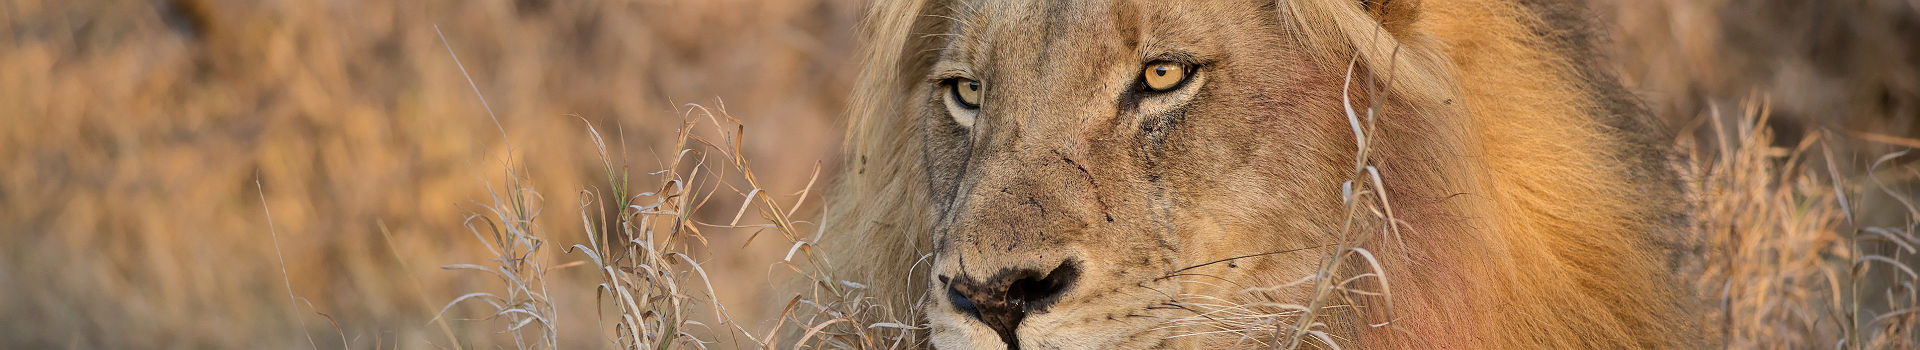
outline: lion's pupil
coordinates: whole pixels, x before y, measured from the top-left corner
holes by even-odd
[[[1167,74],[1170,69],[1168,67],[1162,66],[1160,67],[1156,67],[1155,70],[1157,75],[1164,76]]]

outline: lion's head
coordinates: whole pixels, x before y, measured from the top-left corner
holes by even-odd
[[[1396,331],[1459,344],[1558,344],[1585,344],[1634,331],[1612,315],[1576,316],[1561,323],[1599,330],[1514,326],[1544,333],[1511,337],[1478,335],[1504,320],[1434,308],[1504,308],[1521,313],[1600,306],[1617,298],[1669,298],[1683,291],[1663,290],[1584,299],[1563,294],[1595,277],[1647,284],[1669,281],[1639,250],[1655,244],[1628,231],[1665,228],[1636,206],[1677,201],[1663,196],[1638,203],[1641,188],[1628,174],[1644,164],[1609,165],[1622,138],[1605,136],[1602,96],[1569,86],[1579,75],[1533,46],[1545,41],[1522,6],[1469,0],[1483,6],[1439,6],[1440,16],[1469,17],[1447,25],[1423,23],[1419,0],[1303,0],[921,1],[880,2],[870,18],[867,74],[861,80],[850,143],[853,154],[829,219],[848,278],[867,280],[897,305],[917,305],[936,348],[1164,348],[1174,339],[1207,331],[1171,326],[1168,321],[1202,313],[1186,305],[1197,296],[1221,300],[1252,285],[1314,274],[1351,213],[1344,212],[1342,185],[1356,173],[1356,126],[1347,117],[1347,106],[1374,106],[1382,121],[1377,162],[1419,241],[1400,244],[1402,283],[1428,283],[1393,299],[1417,309],[1397,317],[1335,326],[1416,321]],[[1538,171],[1484,164],[1519,157],[1492,147],[1562,150],[1513,140],[1511,128],[1537,128],[1585,151],[1521,160],[1558,162]],[[1461,69],[1485,63],[1451,49],[1463,43],[1514,44],[1482,48],[1484,56],[1541,64],[1492,74]],[[1575,220],[1596,230],[1550,234],[1600,241],[1572,249],[1548,247],[1555,239],[1509,240]],[[1558,176],[1579,184],[1500,190],[1513,176]],[[1280,303],[1305,302],[1308,291],[1273,288],[1260,297]],[[1487,79],[1510,81],[1505,102],[1479,87]],[[1492,34],[1458,34],[1476,21]],[[1373,89],[1348,88],[1357,75],[1372,82]],[[1475,117],[1525,115],[1490,125]],[[1513,218],[1490,214],[1518,209],[1537,215]],[[1528,281],[1547,286],[1485,287]],[[1564,204],[1569,194],[1600,197]],[[1582,259],[1628,261],[1597,264]],[[1563,274],[1568,269],[1602,275]]]
[[[942,34],[952,36],[938,49],[914,114],[924,132],[921,144],[933,206],[931,286],[942,301],[927,306],[935,344],[1021,344],[1031,348],[1135,348],[1155,345],[1168,338],[1168,330],[1154,328],[1184,311],[1168,303],[1192,288],[1175,271],[1211,259],[1314,244],[1313,233],[1335,228],[1340,184],[1352,167],[1353,139],[1338,111],[1340,75],[1299,64],[1315,58],[1285,36],[1274,1],[1152,1],[1066,4],[1059,1],[956,3]],[[1244,271],[1308,270],[1315,256],[1302,254],[1241,262],[1208,272],[1224,280],[1245,280]]]

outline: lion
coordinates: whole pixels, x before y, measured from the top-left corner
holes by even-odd
[[[1168,325],[1174,318],[1209,317],[1192,300],[1245,300],[1252,289],[1269,305],[1307,304],[1312,290],[1256,288],[1316,275],[1347,218],[1343,185],[1356,174],[1357,128],[1347,108],[1375,119],[1367,159],[1392,206],[1396,237],[1372,242],[1389,295],[1296,327],[1366,347],[1429,348],[1686,348],[1714,342],[1696,321],[1702,302],[1681,268],[1692,258],[1689,201],[1666,133],[1607,70],[1584,3],[1523,0],[905,0],[876,2],[864,24],[863,70],[852,101],[845,168],[830,196],[822,240],[835,277],[859,282],[927,327],[924,335],[935,348],[1081,349],[1199,347],[1231,344],[1202,328]]]

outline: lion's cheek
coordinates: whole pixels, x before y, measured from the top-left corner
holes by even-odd
[[[1090,292],[1089,298],[1065,302],[1049,312],[1030,316],[1019,332],[1023,349],[1097,349],[1142,348],[1146,345],[1155,344],[1171,333],[1162,327],[1169,320],[1180,316],[1177,311],[1153,307],[1164,302],[1166,291],[1177,287],[1163,280],[1162,283],[1148,283],[1126,284],[1122,287]],[[1123,285],[1109,280],[1102,285]]]

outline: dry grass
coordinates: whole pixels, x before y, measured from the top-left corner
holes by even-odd
[[[1707,140],[1682,139],[1695,150],[1690,163],[1700,178],[1692,187],[1705,201],[1696,226],[1708,241],[1708,260],[1699,289],[1721,303],[1717,315],[1709,316],[1721,323],[1725,344],[1735,348],[1778,346],[1790,348],[1910,348],[1916,345],[1914,313],[1920,305],[1920,290],[1915,290],[1914,248],[1920,241],[1913,233],[1920,213],[1913,204],[1916,169],[1904,151],[1879,156],[1864,168],[1836,156],[1834,135],[1818,132],[1779,147],[1767,125],[1770,107],[1763,98],[1744,103],[1738,113],[1713,113],[1704,118],[1715,138]],[[1895,226],[1876,226],[1875,222],[1890,223]]]
[[[814,181],[792,195],[778,195],[761,186],[741,148],[745,126],[725,112],[695,105],[679,130],[676,150],[663,169],[644,173],[640,182],[609,150],[605,138],[589,123],[586,130],[601,158],[607,187],[580,190],[581,229],[586,241],[561,250],[582,257],[598,278],[596,304],[606,305],[599,323],[606,339],[621,348],[644,349],[729,347],[812,348],[903,348],[918,345],[910,321],[887,319],[877,300],[861,294],[862,284],[825,275],[827,260],[812,254],[811,244],[822,233],[802,230],[814,224],[795,218],[801,205],[813,195]],[[556,249],[541,243],[546,231],[531,224],[542,202],[537,195],[497,196],[487,215],[474,216],[486,226],[469,225],[499,266],[450,265],[445,268],[484,271],[503,281],[505,292],[472,292],[448,303],[447,308],[463,302],[482,302],[490,307],[485,318],[500,321],[500,332],[513,335],[517,349],[555,349],[552,298],[545,291],[549,263],[537,258]],[[771,327],[737,320],[717,296],[714,277],[694,255],[712,248],[703,231],[717,229],[750,229],[747,244],[763,233],[776,233],[791,248],[774,267],[800,278],[811,292],[792,296]],[[724,223],[702,221],[695,215],[716,199],[739,203],[738,210]],[[522,185],[509,167],[510,193],[535,193]],[[765,223],[745,224],[741,218],[752,209]],[[610,210],[599,210],[601,204],[611,204]],[[533,337],[522,336],[531,326]],[[512,224],[492,225],[495,220]]]
[[[496,277],[483,272],[440,270],[439,266],[459,262],[495,265],[464,224],[471,213],[490,213],[489,178],[503,198],[516,189],[506,183],[502,164],[516,164],[521,185],[548,196],[548,211],[533,219],[533,228],[578,228],[574,190],[604,181],[599,160],[580,127],[582,117],[606,128],[612,153],[646,164],[671,147],[682,103],[724,101],[731,111],[766,132],[744,141],[740,152],[765,156],[755,163],[767,188],[802,189],[816,163],[830,161],[840,136],[833,126],[856,68],[846,65],[858,3],[847,1],[449,1],[12,0],[0,3],[0,286],[0,328],[0,348],[307,348],[309,333],[320,348],[456,347],[432,317],[450,300],[471,291],[505,292]],[[693,256],[718,275],[715,288],[734,313],[757,320],[775,313],[747,300],[772,299],[763,274],[788,248],[772,241],[742,247],[748,230],[712,229],[703,231],[720,251]],[[597,279],[588,268],[552,270],[550,285],[561,347],[599,347],[592,285],[573,282]],[[443,319],[464,348],[491,348],[514,340],[467,319],[492,311],[480,303],[462,303]],[[286,260],[281,270],[255,185],[257,174]],[[510,139],[513,155],[473,94],[474,85],[484,92]],[[470,86],[434,32],[438,24],[474,79]],[[585,242],[584,235],[540,236],[552,249]],[[719,203],[700,217],[732,215],[734,203]],[[545,253],[552,264],[582,260],[580,255]],[[300,300],[295,311],[288,308],[287,285]],[[796,211],[802,215],[819,209],[815,201]]]

